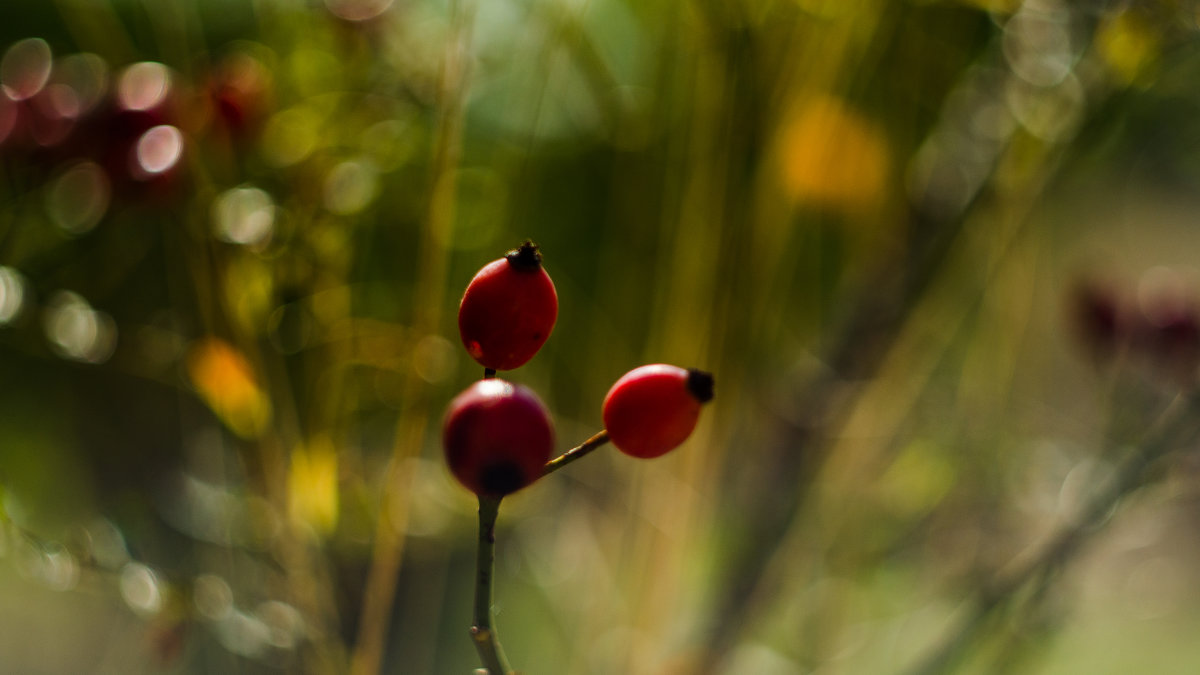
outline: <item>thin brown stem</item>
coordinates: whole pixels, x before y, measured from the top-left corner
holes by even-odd
[[[504,656],[492,618],[492,584],[494,568],[495,526],[501,498],[479,496],[479,529],[473,621],[470,633],[484,667],[490,675],[507,675],[512,672]]]
[[[547,462],[544,467],[543,475],[547,475],[581,458],[609,441],[607,430],[602,430],[578,446]]]
[[[512,672],[504,656],[492,619],[492,584],[494,571],[495,525],[501,498],[479,496],[479,531],[473,617],[473,622],[470,633],[485,669],[490,675],[507,675]],[[602,430],[579,445],[546,463],[543,475],[549,474],[582,457],[609,441],[607,430]]]

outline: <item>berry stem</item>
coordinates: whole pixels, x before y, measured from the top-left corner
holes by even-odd
[[[547,462],[544,467],[543,475],[547,475],[579,459],[608,442],[609,438],[607,430],[602,430],[578,446]]]
[[[482,662],[489,675],[508,675],[512,672],[503,654],[496,631],[492,624],[492,583],[494,568],[495,528],[501,497],[479,496],[479,531],[473,616],[473,623],[470,633]]]
[[[485,367],[484,372],[483,379],[490,379],[496,376],[497,371],[493,368],[489,368]]]

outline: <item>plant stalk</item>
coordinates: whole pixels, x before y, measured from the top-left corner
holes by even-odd
[[[473,623],[470,634],[485,668],[490,675],[509,675],[512,671],[505,658],[492,619],[492,585],[494,569],[495,525],[501,498],[479,496],[479,531],[473,617]]]
[[[579,459],[608,442],[609,438],[607,430],[602,430],[578,446],[547,462],[544,467],[543,475],[547,475]]]

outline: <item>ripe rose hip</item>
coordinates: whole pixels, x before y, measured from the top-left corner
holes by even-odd
[[[540,349],[552,331],[557,317],[558,303],[556,291],[552,281],[541,265],[541,256],[535,244],[527,240],[521,247],[508,253],[506,257],[489,263],[478,272],[467,287],[459,307],[459,327],[463,344],[474,359],[486,368],[497,370],[510,370],[523,365]]]
[[[603,420],[610,439],[617,448],[628,455],[643,458],[657,457],[680,445],[692,432],[696,424],[702,404],[712,399],[714,382],[711,374],[694,369],[685,369],[670,365],[657,364],[638,367],[622,376],[609,391],[603,403]]]
[[[454,476],[471,491],[481,496],[502,497],[530,484],[542,475],[544,465],[550,458],[553,449],[554,437],[548,411],[534,393],[527,388],[494,378],[478,381],[455,398],[448,408],[443,427],[443,443],[447,463]]]

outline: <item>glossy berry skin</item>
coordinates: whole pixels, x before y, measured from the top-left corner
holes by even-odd
[[[611,442],[624,453],[638,458],[652,458],[662,455],[683,443],[692,432],[697,422],[702,404],[713,397],[713,379],[711,375],[701,371],[662,364],[638,367],[620,378],[609,391],[603,403],[603,420]]]
[[[461,339],[469,354],[484,367],[499,371],[515,369],[529,361],[549,337],[557,318],[558,300],[554,284],[541,265],[541,256],[532,242],[527,242],[518,249],[482,268],[468,285],[460,304],[458,319]]]
[[[446,460],[451,472],[466,487],[479,496],[501,497],[529,485],[542,475],[545,464],[553,452],[554,434],[548,411],[535,394],[527,388],[494,378],[478,381],[455,398],[450,404],[443,424],[443,443]]]

